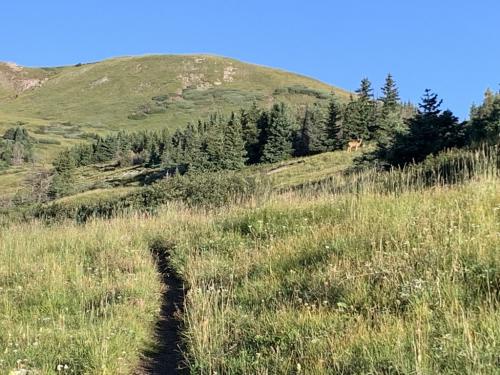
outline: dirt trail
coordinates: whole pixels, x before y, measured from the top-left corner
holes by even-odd
[[[180,314],[183,308],[185,294],[182,280],[176,274],[169,263],[169,250],[171,247],[168,243],[157,241],[151,247],[151,251],[156,261],[158,269],[162,276],[166,289],[162,297],[161,315],[155,329],[155,333],[157,345],[150,350],[144,353],[144,358],[139,368],[134,375],[155,375],[184,374],[188,372],[183,367],[183,358],[181,352],[181,341]]]

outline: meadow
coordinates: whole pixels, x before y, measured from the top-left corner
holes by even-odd
[[[274,166],[266,171],[273,180],[282,174],[284,183],[272,182],[277,190],[264,196],[259,194],[222,207],[210,207],[174,201],[160,207],[154,215],[129,213],[107,220],[95,218],[82,225],[69,220],[48,225],[39,221],[2,227],[0,247],[0,373],[26,369],[28,373],[127,374],[139,366],[143,352],[154,346],[154,324],[158,318],[163,287],[150,252],[153,244],[163,244],[172,266],[184,282],[186,293],[184,311],[181,318],[184,365],[191,373],[295,374],[498,374],[500,346],[500,203],[497,154],[485,159],[479,152],[466,177],[451,182],[437,175],[432,184],[415,178],[414,171],[396,171],[386,174],[364,173],[347,176],[340,172],[325,179],[308,162]],[[320,157],[313,157],[312,165],[324,163]],[[340,164],[347,160],[339,154],[333,154]]]

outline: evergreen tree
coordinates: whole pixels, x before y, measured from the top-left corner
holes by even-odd
[[[160,164],[161,162],[161,155],[159,150],[159,146],[157,144],[153,144],[150,149],[149,152],[149,158],[147,162],[147,167],[152,167]]]
[[[176,167],[177,166],[176,159],[174,155],[175,153],[172,138],[167,138],[164,142],[164,146],[162,151],[161,154],[161,167],[167,169],[172,169]]]
[[[183,160],[189,170],[202,170],[206,168],[207,164],[207,155],[203,150],[204,144],[202,138],[200,134],[200,125],[195,126],[190,123],[184,132],[184,149]]]
[[[388,113],[397,109],[399,104],[400,99],[399,95],[399,91],[393,78],[390,72],[385,79],[385,83],[382,89],[383,96],[379,99],[382,101],[382,113]]]
[[[71,172],[75,169],[77,164],[73,152],[70,150],[64,150],[56,157],[52,163],[56,172],[62,174]]]
[[[184,145],[185,141],[183,132],[178,129],[173,133],[172,139],[172,151],[170,154],[170,159],[173,164],[178,167],[184,164],[185,162],[183,158],[184,156]]]
[[[92,164],[93,160],[94,160],[93,149],[92,145],[83,144],[77,146],[74,153],[73,153],[75,157],[76,166],[86,166]]]
[[[245,143],[242,134],[242,127],[241,123],[234,113],[232,113],[229,121],[224,127],[224,138],[223,153],[222,168],[225,169],[237,170],[243,168],[246,161],[246,156]]]
[[[65,150],[59,154],[57,158],[53,162],[55,172],[50,184],[48,191],[48,195],[53,199],[71,194],[74,190],[74,172],[76,165],[76,161],[73,153],[69,150]]]
[[[206,164],[205,168],[211,170],[218,170],[222,168],[224,157],[224,129],[223,118],[220,116],[214,116],[209,123],[209,128],[206,133],[204,148],[204,150],[206,157]]]
[[[267,141],[264,146],[262,157],[262,162],[275,162],[284,160],[288,158],[293,154],[292,141],[293,121],[285,104],[281,103],[282,104],[275,104],[271,110],[269,116],[269,125],[267,131]]]
[[[373,100],[373,90],[371,86],[371,83],[368,78],[364,78],[361,80],[360,87],[355,91],[358,95],[358,99],[362,100],[363,101],[368,101]]]
[[[369,139],[373,138],[377,130],[376,115],[376,104],[373,97],[373,90],[371,86],[371,82],[365,77],[361,82],[360,87],[357,91],[358,96],[355,107],[354,128],[359,135],[358,138]]]
[[[115,157],[117,150],[117,143],[113,137],[109,136],[105,138],[100,137],[97,141],[94,146],[94,161],[98,163],[106,162],[111,160]]]
[[[383,96],[380,99],[382,103],[380,114],[377,119],[377,124],[378,124],[375,136],[377,143],[377,147],[385,153],[391,146],[393,140],[396,134],[405,131],[406,127],[403,118],[403,112],[399,100],[400,100],[397,86],[391,74],[388,74],[386,78],[384,87],[382,89]]]
[[[449,110],[442,112],[440,108],[442,102],[437,95],[427,88],[419,106],[419,111],[414,117],[409,120],[408,129],[406,133],[398,134],[395,139],[392,147],[387,153],[387,161],[391,164],[401,165],[413,162],[419,162],[425,159],[428,155],[436,153],[446,148],[461,146],[463,143],[463,128],[456,118]]]
[[[327,149],[327,133],[325,117],[318,105],[314,105],[311,109],[307,106],[302,121],[301,126],[296,137],[294,148],[296,156],[300,156],[314,154],[326,151]]]
[[[332,94],[332,98],[329,104],[328,111],[326,122],[327,144],[329,149],[332,150],[342,149],[345,145],[346,141],[344,135],[342,124],[342,116],[343,118],[342,108],[337,101],[336,97]]]
[[[344,146],[349,140],[362,138],[364,135],[366,139],[367,129],[362,123],[360,127],[359,121],[358,109],[356,100],[351,95],[349,101],[346,105],[343,113],[342,120],[342,146]]]
[[[259,120],[261,116],[261,112],[254,101],[252,107],[248,111],[242,110],[240,114],[242,130],[242,134],[245,145],[245,149],[247,153],[248,159],[248,163],[251,164],[257,163],[259,160],[260,154],[259,156],[260,146],[259,142],[260,130],[258,124]]]
[[[351,98],[351,99],[346,108],[344,115],[344,130],[346,140],[353,139],[363,139],[367,140],[371,138],[377,130],[376,117],[376,106],[373,97],[373,90],[371,86],[371,82],[365,77],[361,82],[360,87],[356,91],[357,95],[356,99]]]
[[[485,92],[483,103],[477,107],[473,106],[471,109],[470,120],[467,126],[467,134],[468,142],[472,144],[478,144],[484,142],[490,144],[500,144],[500,93],[493,93],[490,89]]]

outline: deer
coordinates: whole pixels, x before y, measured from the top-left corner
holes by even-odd
[[[352,140],[348,142],[348,146],[347,151],[350,152],[354,150],[355,151],[357,151],[360,146],[361,148],[363,142],[362,138],[358,140]]]

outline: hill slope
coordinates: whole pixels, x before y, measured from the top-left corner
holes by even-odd
[[[178,127],[216,110],[225,112],[249,105],[254,101],[265,107],[275,101],[302,103],[327,97],[333,89],[341,97],[345,97],[347,93],[313,79],[275,69],[244,63],[233,59],[204,55],[156,55],[151,56],[117,58],[90,64],[80,64],[68,67],[32,69],[10,64],[0,63],[0,130],[11,123],[19,120],[38,128],[38,133],[62,135],[68,138],[78,138],[85,132],[103,132],[109,130],[148,128],[164,126]]]

